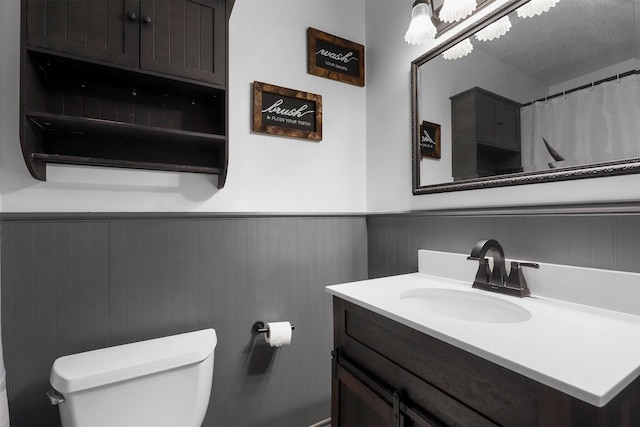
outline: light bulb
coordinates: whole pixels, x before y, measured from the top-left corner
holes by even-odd
[[[517,14],[520,18],[529,18],[546,12],[556,5],[560,0],[532,0],[525,4],[516,10]]]
[[[453,60],[461,58],[469,54],[473,50],[473,46],[471,43],[469,38],[467,38],[462,41],[447,50],[443,53],[443,57],[448,60]]]
[[[439,18],[441,21],[449,23],[458,21],[470,15],[476,8],[476,0],[445,0],[439,14]]]
[[[430,7],[425,1],[418,1],[413,4],[411,22],[405,36],[405,41],[412,45],[418,45],[426,42],[427,40],[434,39],[436,34],[436,28],[431,20],[432,12]]]
[[[508,16],[504,16],[495,22],[489,25],[483,29],[477,32],[475,36],[479,41],[489,41],[500,37],[505,34],[510,30],[511,26],[511,22]]]

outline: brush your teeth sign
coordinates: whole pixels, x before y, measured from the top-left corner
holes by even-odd
[[[253,131],[291,137],[309,139],[318,141],[322,139],[322,96],[259,82],[254,82]]]
[[[263,95],[263,102],[261,111],[263,124],[279,126],[294,129],[301,129],[311,131],[315,130],[315,103],[265,92]]]

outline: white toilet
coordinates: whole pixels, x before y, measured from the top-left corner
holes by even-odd
[[[58,358],[53,364],[50,381],[54,389],[47,393],[52,404],[58,404],[62,426],[201,426],[209,403],[212,384],[214,360],[214,350],[217,343],[217,337],[214,328],[198,331],[79,353]]]

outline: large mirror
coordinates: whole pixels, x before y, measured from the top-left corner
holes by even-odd
[[[638,63],[640,47],[640,0],[560,0],[548,11],[537,13],[525,10],[532,5],[525,0],[513,0],[474,27],[462,32],[445,45],[431,51],[412,62],[413,194],[422,194],[633,173],[640,173],[640,79]]]

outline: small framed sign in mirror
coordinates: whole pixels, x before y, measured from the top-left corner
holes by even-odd
[[[359,86],[365,86],[365,79],[364,46],[321,31],[313,28],[309,27],[307,33],[308,67],[308,73],[314,75],[331,79]]]
[[[277,86],[260,82],[253,82],[253,131],[258,132],[318,141],[322,140],[322,97],[318,95]]]
[[[437,159],[441,158],[440,150],[441,144],[441,125],[426,121],[422,121],[420,128],[420,139],[419,143],[420,147],[420,153],[422,157],[429,157]]]

